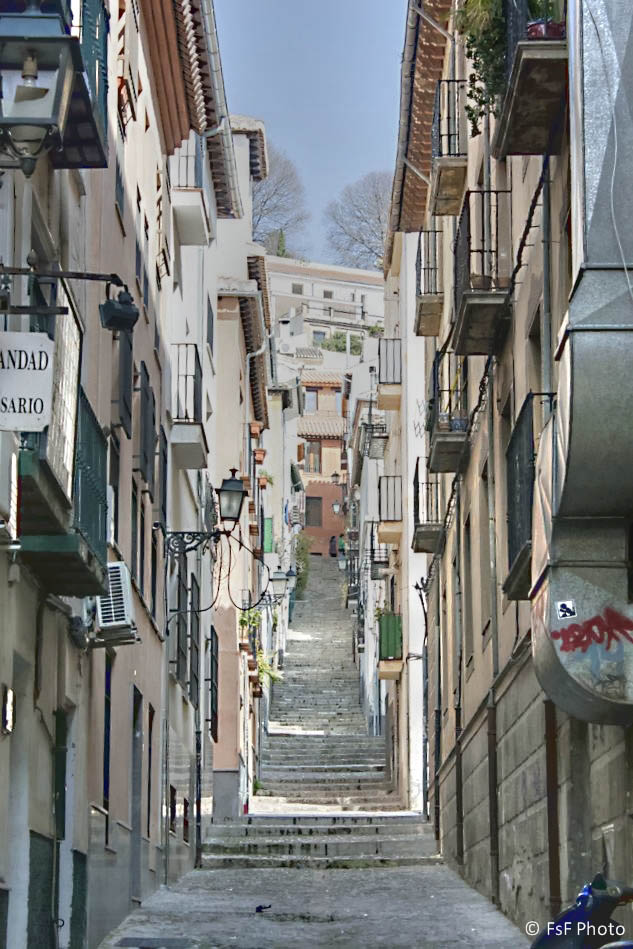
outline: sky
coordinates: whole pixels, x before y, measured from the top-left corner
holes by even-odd
[[[268,138],[294,161],[306,190],[308,209],[312,216],[305,230],[304,250],[312,260],[329,260],[323,218],[324,207],[346,186],[371,171],[394,171],[399,104],[400,63],[405,33],[406,0],[214,0],[218,32],[229,111],[264,119]]]

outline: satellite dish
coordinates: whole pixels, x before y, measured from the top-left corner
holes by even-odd
[[[280,346],[280,352],[284,353],[288,353],[290,350],[290,345],[287,343],[281,343]]]

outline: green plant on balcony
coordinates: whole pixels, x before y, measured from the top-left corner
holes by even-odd
[[[272,663],[273,655],[267,656],[260,647],[257,651],[257,667],[259,678],[263,681],[265,677],[271,682],[279,682],[283,681],[283,673],[275,668]]]
[[[259,629],[261,624],[262,612],[258,609],[253,607],[242,611],[240,615],[239,624],[240,628],[248,634],[256,633]]]
[[[274,480],[273,476],[264,469],[260,469],[258,476],[259,477],[266,480],[266,482],[272,486],[274,484]]]
[[[456,29],[465,37],[466,52],[471,62],[465,111],[471,128],[471,135],[479,135],[481,120],[487,111],[498,116],[501,98],[505,92],[507,69],[510,64],[506,63],[507,49],[507,25],[503,7],[503,0],[464,0],[457,12],[455,22]],[[550,20],[558,16],[558,0],[528,0],[527,9],[528,21],[533,22],[543,19]]]

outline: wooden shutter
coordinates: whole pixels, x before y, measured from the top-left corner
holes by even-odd
[[[165,529],[167,526],[168,468],[168,445],[166,433],[161,424],[160,430],[159,465],[159,513],[160,521]]]
[[[219,654],[219,643],[217,634],[214,627],[211,625],[210,636],[210,645],[209,691],[209,716],[208,720],[212,738],[216,743],[218,740],[218,676]]]
[[[305,442],[300,442],[297,446],[297,458],[298,462],[304,461],[305,455]]]
[[[189,688],[189,696],[194,708],[198,708],[199,700],[200,623],[200,588],[196,577],[192,572],[190,587],[190,661]]]
[[[133,337],[131,332],[121,331],[119,335],[119,421],[127,437],[132,438],[132,410],[133,388]]]

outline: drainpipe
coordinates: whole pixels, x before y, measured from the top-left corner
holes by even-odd
[[[437,579],[436,618],[437,645],[436,656],[436,696],[435,719],[434,766],[434,829],[436,841],[440,842],[440,797],[439,774],[441,759],[442,706],[442,668],[440,614],[441,613],[439,579]]]
[[[464,858],[463,792],[461,736],[462,732],[462,686],[463,652],[463,622],[461,576],[460,568],[461,548],[461,519],[460,486],[458,482],[455,499],[455,594],[456,611],[455,622],[456,637],[455,647],[457,655],[457,694],[455,706],[455,768],[456,790],[456,861],[463,866]]]
[[[548,860],[550,903],[550,911],[553,918],[557,916],[561,908],[560,849],[560,831],[558,813],[558,766],[557,725],[556,708],[553,702],[549,699],[544,702],[546,769],[547,812],[548,844]]]
[[[488,404],[487,408],[488,438],[488,477],[487,482],[489,517],[490,579],[490,611],[492,670],[492,683],[496,681],[499,671],[497,596],[496,531],[495,490],[494,401],[494,376],[491,365],[488,380]],[[499,904],[499,846],[497,784],[497,737],[494,686],[490,687],[487,712],[488,725],[489,810],[490,844],[491,898],[494,903]]]
[[[542,199],[543,204],[542,219],[543,263],[543,297],[541,327],[541,387],[543,392],[548,393],[553,392],[551,355],[552,351],[551,339],[552,329],[551,300],[551,208],[549,167],[547,167],[548,159],[546,155],[543,159],[543,176]],[[547,422],[552,412],[552,400],[543,400],[543,423]]]

